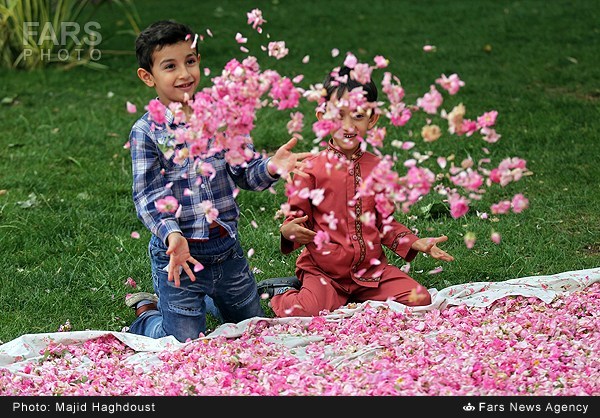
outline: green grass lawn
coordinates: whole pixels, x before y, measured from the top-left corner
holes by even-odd
[[[436,276],[426,273],[440,264],[420,255],[413,263],[412,276],[428,287],[441,288],[470,281],[496,281],[600,266],[600,88],[600,25],[600,4],[595,1],[469,1],[261,1],[179,2],[176,9],[169,2],[151,1],[137,2],[143,27],[161,18],[173,18],[188,23],[200,33],[209,27],[214,35],[201,44],[202,64],[217,74],[230,58],[244,58],[233,38],[238,31],[250,38],[248,46],[264,67],[289,75],[305,74],[303,86],[320,82],[327,71],[341,63],[330,55],[331,48],[354,52],[361,61],[371,61],[376,54],[390,59],[389,71],[400,77],[410,103],[423,94],[440,74],[456,73],[467,83],[458,96],[472,117],[495,108],[499,113],[496,128],[503,138],[491,148],[495,162],[514,155],[525,159],[533,175],[491,197],[481,211],[489,210],[489,203],[522,191],[530,200],[530,208],[520,215],[505,215],[496,225],[478,218],[473,210],[465,217],[456,220],[447,215],[425,216],[417,210],[402,221],[419,229],[422,236],[449,235],[449,241],[442,246],[457,259]],[[96,18],[102,26],[101,62],[109,68],[101,71],[78,66],[66,72],[56,68],[32,72],[0,71],[0,120],[3,134],[0,141],[0,339],[5,342],[27,333],[54,332],[68,320],[74,330],[94,329],[119,331],[133,320],[133,313],[123,304],[128,276],[134,278],[142,290],[151,291],[150,269],[146,251],[149,234],[136,217],[131,197],[130,152],[123,147],[136,116],[125,112],[126,100],[135,103],[140,111],[154,94],[135,77],[134,35],[120,32],[128,25],[112,17],[109,9],[100,10]],[[245,248],[256,250],[250,264],[259,270],[256,279],[294,274],[294,257],[280,255],[277,210],[285,198],[281,183],[277,194],[241,192],[238,198],[241,207],[240,234]],[[257,148],[272,151],[289,139],[285,126],[289,113],[261,110],[253,136]],[[258,47],[267,40],[246,25],[246,12],[256,7],[262,9],[271,40],[285,40],[291,54],[280,61],[267,57]],[[462,236],[471,230],[479,237],[474,249],[466,249]],[[460,152],[467,143],[446,141],[448,152]],[[308,150],[313,146],[309,129],[298,149]],[[492,228],[504,236],[500,246],[488,239]],[[425,43],[437,46],[436,53],[423,53]],[[130,238],[131,231],[140,231],[141,239]],[[303,56],[310,55],[310,64],[301,64]],[[397,136],[406,139],[407,131],[397,130]]]

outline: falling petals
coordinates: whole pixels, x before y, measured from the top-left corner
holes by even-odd
[[[427,274],[431,275],[436,274],[438,274],[442,272],[443,270],[443,266],[439,266],[429,271]]]
[[[166,121],[165,113],[166,107],[157,99],[152,99],[149,103],[145,108],[149,113],[152,121],[158,124],[164,124]]]
[[[375,210],[364,209],[354,220],[365,227],[382,228],[382,234],[388,233],[390,226],[382,220],[398,212],[409,215],[413,206],[432,199],[449,204],[452,219],[468,216],[471,205],[475,211],[485,202],[498,202],[490,206],[491,214],[519,214],[529,207],[528,199],[512,187],[513,183],[532,174],[526,167],[526,161],[516,157],[507,157],[498,164],[490,150],[501,137],[497,110],[490,110],[470,116],[463,102],[453,98],[454,107],[446,107],[445,97],[459,93],[466,83],[455,73],[443,74],[426,84],[430,90],[421,93],[405,91],[409,85],[388,70],[389,60],[380,54],[365,62],[349,51],[344,58],[344,64],[351,69],[350,74],[337,78],[335,82],[345,82],[350,78],[360,83],[369,82],[380,69],[382,74],[380,102],[368,102],[362,89],[354,89],[340,102],[355,112],[373,111],[388,118],[389,126],[373,127],[360,136],[360,151],[373,151],[382,160],[369,174],[362,177],[349,203],[364,201],[374,202]],[[145,108],[150,115],[151,130],[158,130],[167,143],[160,145],[165,158],[179,165],[193,162],[195,170],[184,170],[182,177],[190,176],[189,185],[206,186],[207,177],[213,181],[217,171],[207,162],[222,153],[227,164],[244,167],[254,159],[268,154],[257,152],[250,146],[258,110],[266,108],[287,112],[290,116],[285,127],[289,135],[301,139],[303,131],[314,134],[313,143],[315,149],[326,144],[330,136],[338,135],[344,127],[340,118],[342,106],[327,106],[323,100],[324,92],[322,83],[300,88],[303,76],[296,73],[289,77],[270,69],[261,68],[256,57],[247,56],[242,60],[232,59],[226,63],[221,73],[212,78],[209,86],[198,91],[189,101],[192,114],[186,115],[175,105],[167,108],[158,100],[151,100]],[[197,207],[184,209],[179,202],[162,199],[155,202],[157,212],[174,213],[178,218],[194,211],[203,213],[210,224],[219,216],[214,202],[204,201]],[[174,177],[165,175],[167,193],[176,193],[181,201],[199,205],[192,190],[179,185],[171,190]],[[325,198],[325,190],[317,188],[293,191],[314,207],[319,207]],[[280,40],[261,47],[271,58],[281,59],[290,54],[285,41]],[[309,127],[305,125],[302,107],[307,101],[325,113]],[[260,34],[265,21],[260,10],[254,9],[246,14],[248,23]],[[313,242],[320,252],[332,251],[331,237],[321,230]],[[323,212],[322,221],[329,231],[336,231],[342,219],[338,220],[333,212]],[[235,39],[242,51],[247,52],[247,29],[236,32]],[[166,122],[169,109],[173,115],[175,124],[186,124],[180,129],[172,129]],[[457,155],[436,155],[446,142]],[[465,243],[469,249],[475,245],[475,236],[466,232]],[[287,179],[299,173],[297,169],[278,173]],[[330,175],[340,164],[328,163],[324,169]],[[392,155],[385,154],[382,147],[389,142],[394,148]],[[424,45],[423,50],[427,52],[435,51],[435,45]],[[135,113],[135,106],[127,101],[127,112]],[[311,56],[305,54],[301,62],[308,65]],[[330,54],[336,58],[341,52],[333,47]],[[276,194],[276,189],[271,185],[268,192]],[[256,221],[250,221],[253,228],[259,227]],[[481,199],[489,191],[490,200]],[[483,143],[486,159],[481,158]],[[511,189],[512,198],[504,196]],[[239,193],[236,188],[233,192],[234,199]],[[368,247],[378,244],[366,241]],[[181,194],[194,199],[181,199]],[[205,68],[205,76],[211,73]]]
[[[325,231],[321,230],[316,233],[316,234],[313,239],[314,243],[316,246],[317,250],[321,250],[325,244],[326,246],[330,241],[330,237],[328,233]]]
[[[279,60],[283,58],[287,55],[289,51],[286,47],[285,41],[279,41],[275,42],[270,42],[268,45],[268,55],[272,57],[274,57]]]
[[[237,32],[235,38],[237,43],[245,43],[247,42],[247,38],[243,37],[241,33]]]
[[[358,63],[358,61],[355,55],[349,52],[346,57],[344,61],[344,65],[353,70]]]
[[[386,68],[389,64],[389,60],[388,60],[384,57],[380,55],[374,57],[374,61],[377,68],[381,69],[382,68]]]
[[[128,101],[126,103],[126,109],[128,113],[136,113],[137,111],[137,109],[135,105]]]
[[[515,195],[514,196],[511,202],[511,207],[514,213],[521,213],[521,212],[529,207],[529,201],[523,194],[519,193]]]
[[[440,85],[444,89],[451,95],[455,95],[459,90],[459,89],[465,85],[465,82],[460,79],[457,74],[452,74],[448,77],[443,73],[440,78],[436,79],[436,83]]]
[[[500,244],[501,240],[501,235],[497,232],[492,232],[491,237],[491,241],[496,244]]]
[[[205,215],[206,219],[209,224],[216,220],[219,214],[219,213],[218,209],[214,207],[213,202],[208,200],[205,200],[200,203],[200,208]]]
[[[262,31],[262,27],[261,27],[266,21],[263,17],[262,12],[260,9],[256,8],[247,13],[247,24],[251,25],[255,29],[260,33]]]
[[[195,34],[194,37],[194,39],[191,45],[190,46],[191,49],[196,49],[196,47],[198,39],[198,34]]]
[[[471,249],[474,247],[476,240],[476,235],[472,232],[467,232],[464,236],[464,242],[467,249]]]
[[[173,196],[168,196],[157,200],[155,204],[157,210],[162,213],[172,213],[176,212],[179,206],[177,199]]]

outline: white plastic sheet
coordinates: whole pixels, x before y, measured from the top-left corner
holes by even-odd
[[[430,289],[432,305],[411,308],[392,301],[386,302],[369,301],[359,304],[345,306],[325,316],[326,320],[341,321],[361,311],[367,306],[387,306],[391,309],[409,314],[417,314],[436,309],[442,310],[449,306],[465,305],[475,307],[485,307],[506,296],[521,296],[538,298],[548,303],[557,298],[585,288],[600,280],[600,268],[572,271],[552,275],[517,278],[501,282],[475,282],[451,286],[442,290]],[[123,332],[101,331],[75,331],[35,334],[26,334],[0,346],[0,367],[18,373],[25,364],[42,358],[40,352],[52,341],[56,343],[71,344],[111,334],[138,353],[126,359],[130,363],[145,366],[158,362],[157,353],[167,350],[176,350],[187,344],[178,342],[173,336],[155,339]],[[273,324],[289,321],[311,322],[311,318],[252,318],[236,324],[227,323],[220,326],[204,338],[213,338],[220,336],[236,338],[242,335],[248,326],[260,321]],[[301,357],[305,347],[316,341],[322,340],[318,336],[302,337],[283,334],[275,336],[269,342],[297,348],[294,352]],[[378,347],[367,346],[352,354],[353,357],[371,355]],[[333,360],[340,362],[348,360],[346,357]]]

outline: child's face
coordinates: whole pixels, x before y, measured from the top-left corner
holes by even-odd
[[[143,69],[138,69],[138,77],[147,85],[155,88],[157,94],[160,101],[166,106],[173,102],[178,102],[185,103],[186,93],[188,99],[192,99],[200,80],[200,56],[196,54],[195,49],[191,48],[192,41],[183,41],[176,44],[163,46],[160,50],[154,51],[153,56],[153,62],[151,74]]]
[[[348,107],[348,92],[346,91],[339,100],[336,93],[332,94],[328,106],[333,106],[337,108],[338,118],[341,123],[341,128],[332,134],[332,139],[335,145],[349,158],[359,149],[361,142],[365,140],[368,130],[372,128],[378,120],[378,116],[372,109],[369,114],[365,111],[353,110]],[[317,112],[317,118],[320,120],[323,116],[323,112]]]

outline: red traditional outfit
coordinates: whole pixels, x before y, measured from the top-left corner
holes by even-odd
[[[271,299],[271,306],[276,316],[317,316],[322,309],[332,311],[350,302],[363,302],[369,300],[385,301],[390,299],[409,306],[431,304],[431,297],[423,287],[417,295],[418,283],[399,268],[389,264],[383,249],[384,245],[407,261],[412,261],[418,252],[410,247],[418,238],[412,231],[394,219],[384,227],[382,216],[377,213],[374,196],[355,198],[362,178],[366,178],[380,162],[380,158],[369,152],[357,151],[349,161],[330,140],[328,147],[315,156],[305,160],[307,176],[295,176],[293,187],[288,197],[290,212],[284,223],[308,214],[308,219],[304,226],[316,232],[327,231],[331,241],[323,244],[320,250],[314,241],[305,246],[296,261],[296,275],[302,283],[301,290],[290,290]],[[281,236],[281,252],[288,254],[302,246]],[[360,222],[360,216],[368,211],[377,216],[373,226]],[[323,189],[323,201],[317,202],[320,197],[306,198],[307,191]],[[334,230],[330,224],[332,211],[338,221]]]

